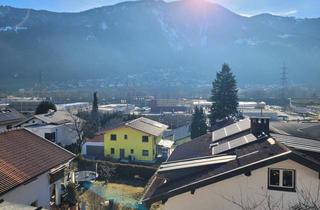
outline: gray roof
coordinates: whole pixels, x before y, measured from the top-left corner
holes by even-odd
[[[295,148],[295,149],[307,151],[316,152],[320,153],[320,141],[316,140],[303,138],[299,137],[292,136],[279,134],[272,134],[272,138],[273,137],[278,141],[286,145],[286,146]]]
[[[75,121],[74,120],[72,114],[68,113],[70,112],[62,111],[57,111],[55,112],[51,112],[44,114],[34,115],[34,117],[46,123],[47,124],[63,124],[71,122]]]
[[[141,117],[134,120],[127,122],[125,125],[134,129],[139,130],[146,133],[150,134],[154,136],[159,136],[169,127],[166,125],[150,119],[142,117]]]
[[[41,208],[36,207],[33,207],[28,205],[18,204],[6,201],[2,201],[2,203],[0,199],[0,209],[5,210],[11,210],[15,209],[24,210],[34,210],[39,209]],[[41,210],[46,210],[43,208],[42,207]]]
[[[23,115],[14,109],[12,108],[2,108],[4,109],[0,109],[0,125],[4,125],[9,124],[15,123],[14,124],[24,120],[26,118]]]
[[[317,123],[313,122],[272,122],[270,125],[270,130],[276,133],[282,134],[295,136],[303,138],[316,139],[320,140],[320,124],[318,121]]]

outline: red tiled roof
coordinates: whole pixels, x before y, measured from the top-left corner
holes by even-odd
[[[3,194],[33,178],[46,172],[53,168],[65,163],[74,158],[75,155],[54,144],[24,129],[19,130],[14,130],[3,133],[0,134],[0,195]]]
[[[104,133],[100,133],[96,134],[93,138],[87,140],[87,142],[104,142]]]

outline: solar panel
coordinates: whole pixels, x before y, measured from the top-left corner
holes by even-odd
[[[220,154],[229,150],[234,149],[238,147],[242,146],[257,140],[257,138],[253,135],[251,134],[247,134],[249,135],[246,135],[228,142],[226,142],[222,144],[220,144],[212,148],[212,153],[213,155]]]
[[[188,168],[195,167],[210,165],[223,163],[231,161],[236,159],[236,156],[234,155],[225,155],[227,156],[213,157],[203,159],[193,160],[188,160],[171,163],[170,162],[164,163],[160,166],[158,171],[160,172],[165,171],[175,170]]]
[[[248,118],[243,120],[225,127],[217,130],[212,133],[212,141],[217,141],[229,136],[233,135],[246,130],[250,129],[250,121]]]

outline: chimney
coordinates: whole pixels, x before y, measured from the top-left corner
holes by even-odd
[[[270,118],[266,117],[252,117],[250,118],[251,124],[251,133],[257,137],[260,137],[262,135],[269,135],[269,122]]]

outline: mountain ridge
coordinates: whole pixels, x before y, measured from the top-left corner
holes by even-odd
[[[105,78],[109,80],[125,80],[129,74],[137,81],[157,79],[167,83],[180,83],[186,81],[193,84],[210,82],[209,78],[213,78],[222,63],[227,62],[235,72],[240,84],[252,84],[254,79],[255,83],[270,84],[277,84],[283,62],[288,63],[290,83],[317,83],[316,78],[320,78],[319,67],[320,36],[319,38],[320,19],[301,19],[263,14],[259,16],[245,17],[237,14],[219,5],[208,2],[211,6],[191,5],[195,0],[172,2],[148,1],[125,2],[110,6],[105,6],[75,13],[59,13],[41,10],[17,9],[13,7],[0,7],[0,47],[4,50],[0,51],[0,72],[5,76],[0,79],[3,86],[19,81],[20,84],[33,85],[41,70],[45,74],[47,81],[82,80],[90,78]],[[181,81],[177,82],[175,77],[179,77]],[[305,72],[299,71],[305,68]]]

